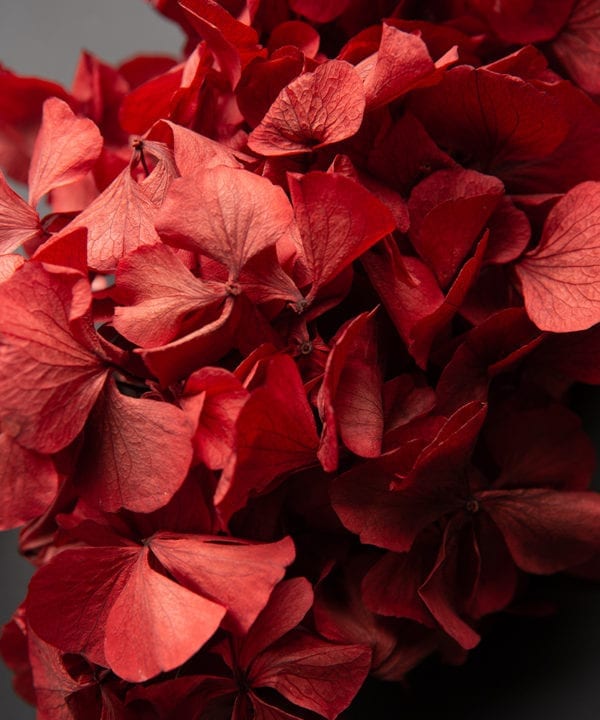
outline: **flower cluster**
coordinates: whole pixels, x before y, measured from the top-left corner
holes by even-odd
[[[600,6],[599,0],[222,0],[153,0],[155,8],[181,25],[188,39],[183,57],[137,56],[115,68],[84,52],[71,89],[0,69],[0,162],[7,176],[29,184],[27,203],[0,174],[0,528],[22,527],[20,549],[37,567],[27,597],[3,632],[0,648],[20,691],[46,720],[147,718],[157,720],[337,718],[370,675],[396,681],[432,652],[457,663],[479,642],[483,620],[519,600],[530,575],[571,571],[598,577],[600,496],[589,490],[594,449],[566,402],[572,382],[600,383]],[[44,197],[52,212],[38,215]]]

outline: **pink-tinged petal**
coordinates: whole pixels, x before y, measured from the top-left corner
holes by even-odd
[[[405,32],[385,23],[383,23],[381,41],[377,53],[367,58],[356,66],[357,71],[363,79],[367,109],[372,110],[387,104],[400,97],[419,85],[435,72],[435,65],[424,42],[418,35]]]
[[[192,429],[181,409],[164,402],[126,396],[120,393],[112,379],[107,384],[94,409],[86,432],[85,443],[80,462],[80,471],[83,482],[83,491],[88,500],[107,512],[115,512],[122,507],[138,512],[150,512],[166,505],[185,479],[192,460]]]
[[[573,9],[565,27],[552,44],[552,49],[563,65],[572,79],[585,91],[593,95],[600,95],[600,81],[598,70],[600,59],[600,5],[597,0],[576,0]],[[572,5],[573,0],[562,0],[562,4]]]
[[[260,124],[250,135],[248,141],[249,148],[258,154],[268,156],[282,156],[299,154],[344,140],[355,135],[361,125],[365,106],[365,98],[361,78],[350,64],[342,61],[332,60],[321,65],[313,72],[307,72],[295,79],[280,92]]]
[[[201,280],[195,277],[178,256],[167,246],[159,244],[139,248],[121,260],[117,268],[116,281],[120,300],[125,306],[115,308],[114,326],[127,339],[141,347],[155,347],[166,344],[179,335],[185,321],[195,315],[199,318],[202,311],[215,307],[226,299],[227,292],[223,283]]]
[[[600,495],[592,492],[559,492],[543,489],[484,491],[477,496],[481,506],[491,517],[500,530],[516,564],[525,571],[538,574],[554,573],[585,562],[600,551]]]
[[[67,103],[57,98],[50,98],[44,104],[41,127],[34,146],[28,180],[30,205],[35,208],[42,197],[55,188],[70,184],[84,177],[92,168],[102,151],[103,139],[96,125],[89,119],[77,117]]]
[[[126,167],[115,179],[68,227],[71,229],[85,227],[88,231],[88,262],[90,267],[101,272],[112,272],[121,258],[141,246],[159,243],[159,238],[153,226],[157,208],[143,189],[131,176],[130,168]]]
[[[242,69],[251,59],[262,54],[258,41],[258,35],[253,28],[237,20],[221,5],[213,0],[180,0],[179,5],[183,9],[186,19],[196,31],[206,42],[209,48],[218,60],[221,70],[227,78],[232,89],[237,85]]]
[[[410,221],[410,239],[417,252],[435,273],[442,289],[449,285],[486,226],[504,193],[504,186],[497,178],[469,170],[444,170],[434,173],[417,185],[412,192],[409,203]]]
[[[253,687],[269,687],[275,689],[291,702],[333,720],[349,705],[364,681],[371,665],[371,648],[359,645],[337,645],[300,631],[293,631],[278,643],[263,652],[251,665],[248,680]]]
[[[103,547],[63,551],[38,571],[31,580],[26,603],[28,620],[33,630],[40,638],[64,652],[84,654],[90,662],[106,666],[104,643],[106,623],[111,607],[127,582],[139,552],[139,547]]]
[[[7,183],[1,171],[0,174],[0,254],[11,252],[27,242],[43,236],[39,217],[36,211],[25,202]]]
[[[184,392],[180,402],[183,409],[195,430],[193,441],[195,458],[213,469],[223,469],[235,448],[235,425],[240,412],[249,394],[238,379],[234,375],[222,368],[205,367],[192,374],[185,385]]]
[[[552,210],[548,216],[540,243],[520,261],[516,269],[522,284],[526,310],[533,321],[540,329],[555,332],[570,332],[588,329],[600,321],[600,183],[588,182],[573,188]]]
[[[235,446],[236,450],[222,474],[215,495],[215,504],[223,522],[227,522],[233,513],[243,507],[252,493],[261,493],[277,477],[291,471],[300,469],[315,462],[318,442],[314,418],[298,371],[293,360],[286,355],[276,355],[269,361],[264,385],[253,391],[238,416]]]
[[[179,178],[173,182],[157,219],[156,228],[165,242],[207,255],[229,268],[232,279],[236,279],[243,267],[249,259],[265,248],[275,244],[290,232],[293,221],[293,210],[283,191],[265,178],[246,171],[221,166],[209,169],[191,179]]]
[[[81,430],[105,382],[107,372],[88,312],[91,297],[87,281],[79,273],[51,272],[38,263],[29,262],[0,286],[0,411],[4,432],[15,438],[24,447],[46,453],[54,452],[68,445]]]
[[[436,563],[428,577],[419,590],[419,595],[428,609],[446,633],[467,650],[471,649],[479,643],[480,637],[461,616],[462,594],[465,590],[461,586],[459,572],[467,574],[468,558],[464,556],[468,553],[474,559],[473,537],[470,526],[462,527],[465,518],[457,516],[446,525],[443,542],[440,548]],[[466,530],[466,538],[460,538],[465,534]]]
[[[108,665],[118,676],[130,682],[143,682],[159,674],[180,666],[202,647],[218,628],[226,610],[223,606],[198,595],[152,569],[149,563],[148,547],[139,554],[126,582],[111,608],[106,620],[105,653]]]
[[[350,322],[336,339],[328,357],[323,380],[318,397],[318,406],[323,425],[319,457],[326,471],[334,471],[337,467],[337,436],[338,432],[346,447],[360,457],[376,457],[380,454],[384,426],[381,371],[378,365],[374,312],[362,314]]]
[[[14,275],[17,270],[25,264],[26,260],[22,255],[16,254],[9,254],[5,255],[0,255],[0,283],[4,282]]]
[[[234,343],[234,335],[240,319],[240,310],[235,298],[229,296],[226,300],[218,317],[199,329],[166,345],[139,351],[148,369],[157,376],[163,385],[167,386],[178,380],[186,377],[203,366],[217,361],[231,349]]]
[[[49,98],[56,97],[70,103],[76,108],[77,102],[61,85],[35,77],[26,77],[17,75],[0,65],[0,165],[10,177],[20,182],[26,183],[33,145],[41,121],[43,104]]]
[[[53,463],[50,458],[22,447],[6,434],[0,434],[0,529],[5,530],[20,526],[26,522],[42,515],[54,498],[58,489],[58,476]]]
[[[147,135],[148,139],[167,144],[172,150],[177,168],[183,177],[192,176],[219,165],[235,168],[240,168],[241,164],[238,158],[244,158],[242,154],[200,134],[167,120],[159,120]]]
[[[290,0],[290,6],[293,11],[305,17],[314,23],[327,23],[337,18],[349,7],[351,0]]]
[[[253,658],[299,625],[312,606],[314,597],[311,585],[305,578],[294,578],[280,583],[274,589],[266,606],[258,616],[242,642],[239,658],[240,667],[244,670],[248,668]]]
[[[237,633],[246,633],[268,601],[274,587],[284,576],[286,567],[294,560],[295,553],[293,541],[289,537],[276,543],[254,544],[218,536],[197,536],[160,533],[153,536],[149,542],[152,552],[175,579],[185,587],[224,606],[227,610],[226,626]]]
[[[302,240],[306,264],[313,282],[307,301],[313,301],[320,289],[336,277],[359,256],[395,229],[396,223],[392,214],[384,204],[355,181],[338,174],[318,172],[312,172],[302,176],[288,175],[291,195]]]

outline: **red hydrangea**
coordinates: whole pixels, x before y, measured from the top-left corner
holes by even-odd
[[[590,489],[594,448],[567,403],[573,382],[600,383],[600,30],[597,0],[466,2],[255,0],[152,0],[153,7],[182,27],[187,41],[180,56],[136,56],[114,67],[84,52],[72,88],[0,70],[0,497],[0,529],[21,528],[21,550],[37,566],[26,598],[2,633],[0,651],[15,674],[15,688],[48,720],[112,718],[275,720],[339,717],[370,675],[396,682],[432,653],[456,663],[480,641],[490,615],[517,608],[527,594],[526,577],[572,571],[595,578],[600,554],[600,496]],[[28,182],[27,201],[10,188],[9,179]]]

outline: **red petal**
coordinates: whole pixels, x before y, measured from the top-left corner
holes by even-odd
[[[363,85],[357,72],[350,64],[342,61],[331,60],[321,65],[312,73],[305,73],[294,80],[280,92],[260,124],[249,136],[248,145],[251,150],[264,156],[279,156],[299,154],[352,137],[361,126],[365,104]]]
[[[252,59],[261,53],[258,43],[258,36],[255,30],[232,17],[222,6],[213,0],[180,0],[179,5],[184,10],[186,19],[206,42],[209,48],[218,60],[221,70],[226,74],[231,88],[235,88],[239,79],[242,68]]]
[[[106,667],[104,648],[105,625],[112,605],[125,585],[135,563],[140,548],[134,547],[104,547],[63,551],[35,574],[30,583],[26,606],[28,619],[35,633],[47,642],[65,652],[84,654],[89,661]]]
[[[312,301],[322,287],[334,279],[354,260],[373,245],[395,229],[397,223],[388,208],[359,184],[341,175],[329,173],[312,172],[302,176],[288,176],[290,191],[302,240],[306,263],[312,279],[312,286],[306,301]]]
[[[35,208],[43,196],[51,190],[79,180],[89,172],[100,155],[103,143],[102,137],[96,125],[90,120],[76,117],[68,104],[57,98],[50,98],[44,103],[42,124],[34,146],[28,179],[30,204]]]
[[[4,430],[25,447],[47,453],[54,452],[68,445],[80,431],[104,384],[107,372],[88,312],[91,297],[87,281],[80,274],[51,272],[38,263],[29,262],[0,287],[0,333],[2,340],[0,347],[0,411]]]
[[[148,549],[144,548],[137,558],[125,584],[111,608],[106,621],[105,652],[108,665],[120,677],[130,682],[143,682],[162,672],[171,670],[181,665],[193,655],[216,631],[225,613],[224,607],[194,593],[151,569],[148,560]]]
[[[597,70],[600,59],[600,18],[598,0],[576,0],[568,21],[560,34],[553,42],[552,48],[573,80],[587,92],[593,95],[600,95],[600,81]],[[574,0],[561,0],[563,5],[571,6]]]
[[[351,0],[290,0],[290,6],[293,11],[305,17],[315,23],[326,23],[335,19],[345,11],[350,4]]]
[[[11,252],[27,242],[42,236],[42,232],[38,215],[7,183],[1,171],[0,174],[0,254]]]
[[[56,495],[58,487],[58,476],[51,459],[21,447],[11,438],[5,434],[0,434],[0,529],[4,530],[16,527],[43,514]]]
[[[305,467],[316,461],[318,442],[314,420],[299,373],[293,360],[284,354],[273,357],[268,366],[265,384],[253,392],[242,409],[237,421],[236,452],[224,470],[215,494],[215,502],[223,522],[227,522],[233,513],[243,507],[251,493],[260,493],[277,477],[285,473]]]
[[[522,283],[526,309],[533,322],[541,329],[556,332],[569,332],[588,329],[600,321],[600,183],[581,183],[571,190],[549,213],[540,244],[524,257],[517,267],[517,272]]]
[[[283,191],[268,180],[250,172],[224,167],[216,167],[196,175],[193,179],[179,178],[173,182],[157,219],[156,228],[166,242],[209,256],[229,268],[232,280],[236,280],[242,268],[249,259],[265,248],[274,244],[290,232],[293,219],[292,209]]]
[[[364,80],[367,109],[372,110],[387,104],[400,97],[419,85],[426,78],[434,73],[435,67],[426,45],[418,35],[405,32],[383,22],[381,41],[378,52],[364,60],[355,67]]]
[[[249,682],[255,687],[269,687],[275,689],[290,701],[300,706],[316,712],[332,720],[348,706],[360,688],[370,668],[371,658],[370,648],[358,645],[335,645],[303,632],[292,632],[278,644],[264,651],[252,664],[249,674]]]
[[[193,536],[159,533],[152,537],[149,548],[176,580],[189,589],[226,607],[228,614],[226,621],[230,629],[238,633],[246,633],[266,604],[274,587],[284,576],[286,567],[293,561],[295,554],[293,542],[289,538],[270,544],[247,544],[242,541],[216,536]]]
[[[181,410],[165,402],[127,397],[118,391],[115,382],[111,380],[95,406],[86,435],[86,442],[82,453],[80,472],[85,484],[85,497],[106,512],[115,512],[122,507],[138,512],[150,512],[165,505],[185,480],[192,458],[192,429]]]
[[[476,0],[473,4],[477,10],[483,14],[493,30],[502,41],[511,44],[525,44],[546,41],[552,39],[559,31],[567,19],[573,5],[573,0],[554,0],[550,9],[543,0],[529,0],[525,2],[518,0]]]
[[[382,384],[381,372],[378,366],[376,342],[376,329],[373,313],[363,313],[348,324],[337,338],[328,357],[322,385],[318,397],[318,405],[323,427],[319,456],[325,470],[329,472],[337,469],[337,431],[348,449],[362,457],[377,457],[381,452],[384,420],[383,415]]]
[[[237,418],[249,394],[235,376],[222,368],[205,367],[190,376],[186,384],[181,402],[182,408],[195,428],[194,443],[195,457],[212,469],[223,469],[234,449],[235,438],[234,431]]]
[[[525,571],[538,574],[554,573],[584,562],[600,551],[600,495],[590,492],[560,492],[542,489],[507,490],[487,491],[479,494],[478,499],[500,530],[516,564]]]
[[[154,347],[166,344],[179,335],[184,320],[193,314],[222,303],[228,294],[223,283],[198,280],[177,256],[167,245],[142,246],[123,259],[118,265],[116,282],[120,300],[127,306],[115,308],[114,325],[119,332],[130,341],[142,347]]]
[[[436,275],[441,287],[447,288],[488,222],[504,193],[504,186],[497,178],[472,171],[461,170],[445,170],[434,173],[415,187],[410,197],[409,208],[411,222],[410,231],[411,241],[417,251]]]
[[[253,658],[286,634],[298,626],[312,606],[314,597],[311,585],[305,578],[296,578],[279,583],[274,589],[266,606],[258,616],[243,641],[239,659],[240,666],[243,670],[248,668]]]

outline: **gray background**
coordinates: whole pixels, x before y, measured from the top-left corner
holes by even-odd
[[[551,594],[561,605],[562,611],[554,618],[533,620],[502,618],[482,645],[472,655],[466,666],[461,668],[441,668],[435,663],[426,664],[412,675],[407,690],[386,684],[372,684],[359,698],[355,709],[345,717],[360,720],[384,720],[401,717],[407,720],[443,717],[470,720],[595,720],[600,717],[600,591],[572,581],[566,585],[550,580],[542,582],[543,590]],[[0,61],[20,74],[39,75],[69,85],[81,47],[114,63],[142,50],[177,54],[182,38],[177,28],[160,18],[140,0],[0,0]],[[17,556],[17,532],[0,535],[0,623],[5,622],[24,595],[30,572],[27,563]],[[0,667],[0,720],[29,720],[35,713],[12,694],[8,672]],[[597,410],[600,406],[600,391],[580,387],[574,398],[596,438],[600,437],[600,424]]]

